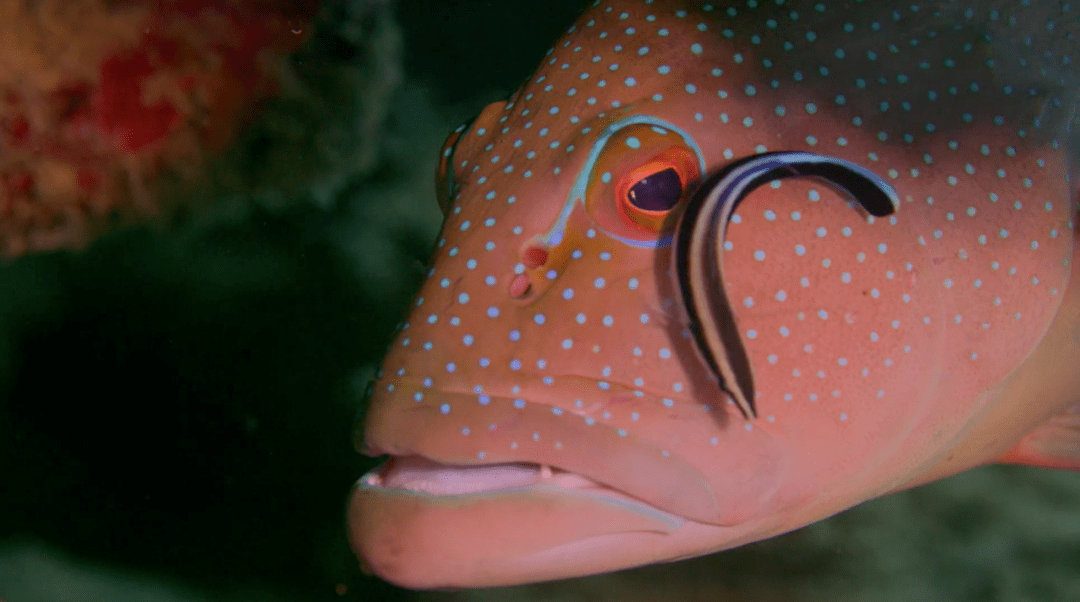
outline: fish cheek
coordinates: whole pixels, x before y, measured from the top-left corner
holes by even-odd
[[[854,477],[886,459],[928,410],[942,373],[944,308],[942,295],[932,285],[942,280],[912,229],[918,215],[869,219],[846,195],[816,181],[798,177],[762,187],[747,196],[731,220],[724,246],[724,287],[735,321],[723,335],[737,337],[745,346],[757,386],[758,419],[748,422],[739,419],[735,408],[717,408],[718,447],[723,448],[743,439],[745,433],[763,433],[762,439],[735,444],[741,463],[721,468],[704,453],[699,463],[715,491],[726,491],[735,483],[768,496],[774,485],[779,489],[768,501],[776,507],[797,503],[820,490],[842,496],[853,490]],[[694,386],[693,397],[705,405],[727,399],[694,344],[675,347]],[[655,264],[662,295],[678,292],[674,253],[660,253]],[[689,319],[680,315],[668,327],[672,341],[684,340]]]
[[[728,231],[729,250],[725,251],[725,284],[758,386],[761,428],[768,428],[816,461],[805,468],[824,480],[840,479],[890,453],[929,409],[942,374],[945,338],[945,308],[936,268],[913,232],[906,205],[892,218],[870,220],[847,205],[845,197],[811,180],[786,180],[777,188],[764,188],[746,200]]]

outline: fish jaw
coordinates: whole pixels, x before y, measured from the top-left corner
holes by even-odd
[[[544,477],[539,466],[507,465],[502,479],[511,484],[505,489],[445,495],[392,487],[396,461],[396,459],[358,481],[349,507],[350,537],[354,549],[376,575],[402,586],[423,589],[437,587],[500,585],[534,579],[548,579],[566,573],[572,565],[589,559],[557,555],[561,564],[553,567],[546,555],[557,548],[575,549],[572,543],[600,539],[610,542],[609,548],[617,549],[619,537],[639,532],[672,533],[686,521],[591,481],[565,473]],[[429,480],[436,480],[435,473],[458,474],[461,468],[445,467],[440,470],[435,463],[425,462]],[[488,480],[493,487],[501,479],[492,475]],[[484,468],[491,475],[496,468]]]
[[[511,486],[469,493],[437,494],[387,486],[395,482],[393,461],[362,477],[354,489],[348,506],[349,542],[367,570],[399,586],[417,589],[502,586],[607,572],[627,566],[688,557],[716,551],[715,542],[724,541],[731,548],[761,536],[747,537],[756,525],[747,522],[734,528],[700,523],[661,510],[586,478],[537,466],[507,465],[501,476],[498,468],[486,467],[487,486],[496,487],[501,479]],[[429,461],[406,460],[412,470],[425,472],[434,481],[438,473],[452,474],[461,467],[441,467]]]
[[[732,435],[705,453],[716,456],[712,461],[678,446],[669,451],[654,438],[646,439],[640,433],[543,403],[523,399],[433,392],[411,406],[373,402],[364,441],[367,454],[391,456],[391,468],[404,459],[418,457],[445,468],[443,476],[450,477],[453,470],[476,472],[484,467],[518,464],[548,467],[589,480],[664,512],[705,523],[732,525],[791,503],[776,493],[787,472],[786,453],[766,431],[733,430]],[[685,422],[707,422],[714,420],[698,408],[677,408],[663,417],[645,415],[641,422],[652,423],[672,422],[676,429]],[[468,426],[457,430],[446,429],[447,415]],[[744,462],[736,451],[754,454],[756,462]],[[474,479],[468,475],[458,475],[462,482]],[[681,419],[670,418],[680,412],[686,415]]]

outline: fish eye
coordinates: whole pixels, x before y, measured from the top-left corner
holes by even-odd
[[[672,208],[682,196],[682,185],[675,170],[671,168],[667,168],[661,171],[643,177],[630,187],[626,200],[638,210],[649,212],[666,211]]]
[[[594,143],[591,161],[584,165],[574,190],[581,190],[586,211],[600,231],[631,246],[653,248],[669,245],[675,224],[674,216],[682,210],[701,178],[705,165],[699,148],[690,136],[675,126],[648,115],[634,115],[608,126]]]
[[[436,196],[444,217],[449,215],[456,189],[453,166],[454,152],[459,141],[475,120],[470,120],[457,128],[448,135],[442,146],[439,156],[439,165],[436,172]]]
[[[683,198],[690,182],[697,177],[696,170],[688,153],[683,148],[673,147],[654,157],[638,167],[630,170],[621,177],[615,188],[616,201],[620,214],[629,222],[652,232],[660,232],[664,227],[665,221]]]

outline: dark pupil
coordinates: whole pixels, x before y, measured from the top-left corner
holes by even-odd
[[[682,186],[677,173],[674,169],[668,168],[640,180],[630,189],[628,194],[630,202],[637,208],[647,211],[665,211],[671,209],[680,199],[682,195]]]

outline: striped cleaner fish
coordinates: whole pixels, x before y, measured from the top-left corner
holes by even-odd
[[[864,501],[995,461],[1080,468],[1080,291],[1076,271],[1074,123],[1080,6],[1025,0],[972,8],[968,3],[807,0],[600,0],[585,11],[521,88],[448,136],[436,190],[446,217],[428,278],[373,384],[360,443],[363,452],[392,458],[357,482],[348,511],[352,546],[371,571],[409,587],[486,586],[575,576],[710,553],[799,528]]]

